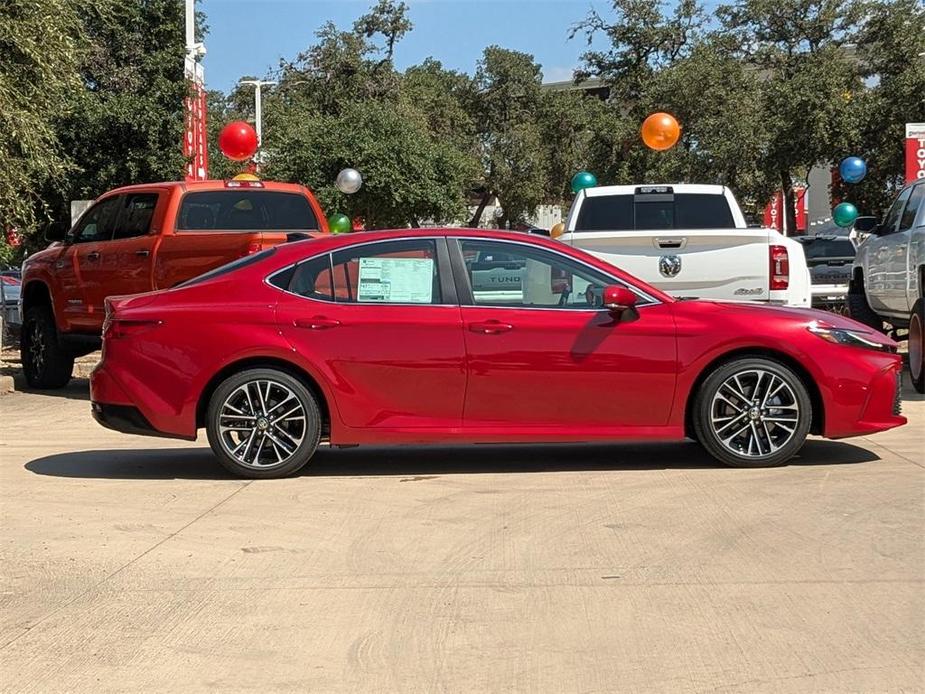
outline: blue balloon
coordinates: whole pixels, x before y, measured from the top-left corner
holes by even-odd
[[[842,160],[839,169],[840,175],[843,181],[854,184],[859,182],[866,176],[867,168],[865,161],[859,157],[851,156]]]

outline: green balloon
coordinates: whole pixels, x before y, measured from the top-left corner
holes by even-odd
[[[852,225],[858,216],[858,210],[852,203],[844,202],[836,206],[832,213],[833,220],[837,226],[844,228]]]
[[[573,193],[577,193],[583,189],[597,186],[597,178],[591,173],[586,171],[582,171],[575,174],[571,180],[571,189]]]
[[[350,218],[344,214],[337,213],[330,216],[328,220],[329,231],[334,234],[349,233],[352,229],[352,224]]]

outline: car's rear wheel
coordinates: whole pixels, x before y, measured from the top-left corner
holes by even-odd
[[[39,305],[26,310],[21,336],[21,362],[27,384],[31,387],[39,389],[55,389],[64,387],[71,380],[75,356],[62,348],[60,344],[53,314],[49,306]]]
[[[267,368],[255,368],[230,376],[216,388],[209,402],[206,425],[209,443],[220,462],[234,474],[254,478],[274,478],[287,476],[302,468],[313,455],[319,443],[322,424],[319,406],[314,395],[299,379],[283,371]]]
[[[694,405],[693,422],[698,441],[716,458],[727,465],[738,467],[766,467],[784,464],[796,454],[804,443],[812,422],[812,405],[806,387],[796,373],[782,363],[767,358],[747,357],[728,362],[720,366],[707,377],[698,391]]]
[[[915,389],[918,393],[925,393],[925,346],[922,345],[925,341],[925,299],[919,298],[915,303],[910,314],[908,336],[908,348],[909,368],[912,382]]]

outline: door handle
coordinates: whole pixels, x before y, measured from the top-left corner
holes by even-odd
[[[489,320],[489,321],[470,323],[468,327],[470,331],[483,334],[498,334],[511,331],[515,327],[511,324],[505,323],[495,320]]]
[[[328,329],[337,327],[341,325],[340,321],[335,319],[331,319],[321,316],[305,320],[299,319],[294,320],[295,327],[317,330]]]
[[[99,259],[101,254],[97,251],[91,251],[85,256],[87,260],[94,261]]]
[[[150,251],[146,249],[135,250],[135,256],[147,257],[150,255]]]

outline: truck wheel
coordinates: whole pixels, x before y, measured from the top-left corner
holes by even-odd
[[[268,368],[254,368],[231,376],[219,385],[210,399],[206,419],[208,439],[214,454],[227,469],[236,475],[253,478],[279,478],[292,474],[304,466],[318,447],[322,425],[320,410],[315,397],[303,383],[288,373]]]
[[[767,358],[740,358],[720,366],[708,376],[697,393],[692,415],[696,438],[713,457],[732,467],[770,467],[784,464],[797,453],[804,443],[812,422],[812,406],[806,387],[798,376],[782,363]]]
[[[918,393],[925,393],[925,349],[923,345],[925,339],[925,299],[919,298],[915,303],[911,312],[909,321],[908,344],[909,369],[913,386]]]
[[[863,324],[882,332],[884,327],[883,320],[873,311],[868,302],[862,286],[859,291],[849,291],[846,297],[846,300],[849,316],[853,319]]]
[[[39,389],[55,389],[64,387],[71,379],[75,357],[62,348],[59,342],[56,327],[51,309],[46,306],[37,306],[27,310],[22,328],[21,345],[21,361],[27,384],[31,387]]]

